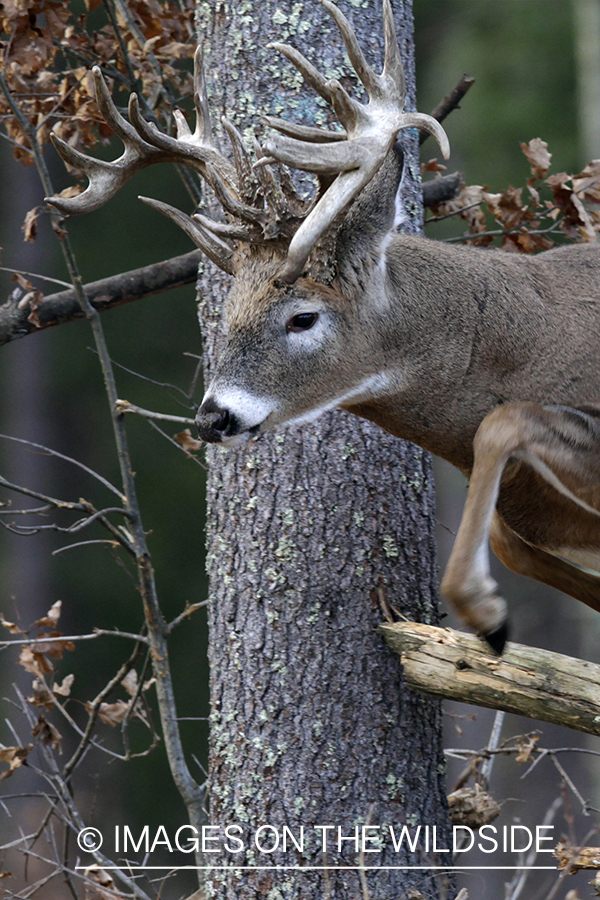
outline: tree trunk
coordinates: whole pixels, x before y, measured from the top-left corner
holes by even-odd
[[[210,824],[239,827],[245,851],[210,853],[207,863],[224,866],[387,866],[449,864],[421,847],[416,853],[394,852],[387,825],[437,825],[439,847],[449,847],[438,702],[409,693],[403,686],[400,665],[376,630],[382,616],[378,601],[381,593],[408,618],[435,624],[437,613],[431,464],[427,454],[340,410],[309,425],[262,437],[241,450],[210,449],[208,561],[211,588],[209,657],[211,669]],[[297,93],[292,69],[265,47],[270,40],[290,40],[325,72],[337,74],[344,58],[336,28],[320,5],[267,0],[258,5],[239,0],[228,4],[198,2],[199,33],[206,50],[212,109],[228,114],[243,129],[262,112],[286,114],[307,122],[324,114],[306,92]],[[209,897],[323,900],[371,896],[375,900],[401,900],[412,887],[426,897],[447,896],[430,871],[280,870],[250,868],[233,872],[211,870],[207,879]],[[209,370],[220,345],[220,309],[228,285],[206,262],[200,281],[200,313]],[[352,21],[370,61],[381,70],[381,4],[339,4]],[[414,92],[411,4],[397,0],[394,5],[409,87]],[[267,854],[253,844],[259,827],[289,828],[287,845]],[[354,840],[356,826],[373,825],[366,854]],[[418,171],[416,136],[407,146],[409,174]],[[407,209],[420,211],[415,184],[409,180]],[[274,829],[259,833],[268,847],[277,842]],[[324,853],[321,826],[331,825]]]

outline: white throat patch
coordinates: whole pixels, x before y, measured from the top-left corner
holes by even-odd
[[[286,421],[281,424],[302,424],[313,421],[325,412],[338,407],[343,403],[358,402],[375,398],[386,392],[390,382],[389,376],[384,371],[366,378],[351,390],[315,408]]]

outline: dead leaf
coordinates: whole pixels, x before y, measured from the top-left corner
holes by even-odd
[[[0,613],[0,624],[4,626],[10,633],[15,634],[21,634],[26,633],[19,626],[5,619],[2,613]]]
[[[138,677],[136,669],[131,669],[122,680],[121,683],[125,688],[128,693],[133,697],[137,693],[138,687]]]
[[[580,173],[572,178],[573,188],[582,201],[596,204],[600,204],[600,160],[594,160],[587,165]]]
[[[426,163],[421,164],[421,173],[432,172],[440,172],[445,171],[447,167],[439,163],[436,158],[432,158]]]
[[[519,764],[532,761],[533,757],[533,753],[536,749],[536,745],[539,739],[539,735],[534,733],[524,735],[520,735],[516,740],[519,751],[516,757],[516,762]]]
[[[28,745],[25,747],[0,747],[0,763],[4,763],[8,765],[8,770],[0,770],[0,780],[11,777],[14,771],[23,764],[33,745]]]
[[[34,651],[30,645],[23,645],[18,662],[29,672],[39,678],[41,678],[45,675],[50,674],[54,671],[54,666],[43,653]]]
[[[44,716],[40,715],[36,724],[32,731],[32,736],[41,740],[44,745],[60,750],[62,736],[56,727],[49,722]]]
[[[545,178],[549,168],[552,155],[548,150],[548,144],[539,138],[535,138],[526,143],[521,143],[520,145],[523,152],[530,164],[532,175],[536,178]]]
[[[65,650],[74,650],[75,646],[73,642],[68,640],[55,640],[51,641],[41,641],[35,645],[37,652],[46,654],[60,660],[63,656]],[[51,632],[43,637],[57,638],[62,636],[61,632]]]
[[[28,211],[21,229],[24,233],[24,240],[30,242],[34,242],[37,236],[37,221],[42,212],[41,207],[35,207]]]
[[[32,323],[36,327],[41,327],[41,323],[37,314],[37,312],[43,301],[44,297],[44,293],[38,290],[30,292],[24,297],[22,302],[27,301],[30,311],[27,320]]]
[[[570,181],[572,176],[569,175],[565,172],[561,172],[550,176],[544,181],[548,186],[552,187],[563,185]]]
[[[172,42],[160,47],[160,51],[157,51],[157,55],[168,60],[187,58],[193,58],[195,50],[195,43],[189,42],[190,43]]]
[[[70,674],[65,677],[60,685],[54,684],[52,688],[52,692],[57,695],[66,697],[70,696],[71,690],[74,680],[74,674]]]
[[[67,187],[55,195],[58,197],[69,199],[75,197],[82,193],[84,189],[82,185],[77,184]],[[102,0],[99,1],[102,2]]]
[[[123,722],[130,710],[130,704],[118,699],[115,703],[110,704],[106,703],[101,703],[99,708],[98,715],[102,722],[113,727]],[[86,704],[86,709],[91,712],[91,704]]]
[[[36,621],[34,624],[41,627],[45,626],[55,628],[59,620],[62,606],[62,601],[58,599],[46,613],[46,616]]]
[[[40,707],[44,707],[47,711],[51,711],[55,705],[54,699],[51,693],[44,683],[40,679],[35,679],[33,683],[33,695],[26,697],[27,702],[33,706]]]
[[[90,881],[86,884],[85,891],[85,900],[113,900],[124,895],[117,891],[114,881],[110,873],[98,866],[90,866],[85,870],[84,875]]]
[[[493,821],[500,815],[501,808],[491,795],[481,789],[479,785],[461,788],[449,794],[447,798],[450,812],[450,817],[452,825],[461,825],[476,829]]]
[[[574,191],[563,184],[554,187],[553,192],[555,204],[562,214],[562,219],[560,224],[561,230],[574,239],[579,238],[585,242],[597,240],[593,221],[580,199]]]
[[[174,434],[174,439],[179,443],[186,452],[203,449],[204,445],[204,442],[193,438],[189,428],[175,435]]]
[[[502,249],[510,251],[515,249],[520,252],[529,254],[533,254],[537,251],[543,251],[549,249],[556,243],[542,234],[532,233],[524,230],[504,236],[503,240]],[[509,242],[512,246],[510,247],[506,246]]]
[[[527,206],[523,204],[522,197],[522,188],[514,188],[511,184],[506,190],[498,194],[485,194],[484,197],[489,210],[497,221],[501,223],[504,228],[508,230],[518,227],[522,223],[524,219],[531,218],[528,212]]]
[[[12,275],[12,280],[17,282],[21,288],[22,288],[26,291],[30,291],[33,290],[33,286],[31,282],[20,273],[16,273]]]

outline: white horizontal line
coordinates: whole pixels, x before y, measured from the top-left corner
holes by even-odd
[[[505,866],[463,866],[459,865],[397,866],[318,866],[282,865],[248,866],[241,865],[223,866],[214,865],[198,866],[191,865],[177,866],[145,866],[126,863],[127,870],[165,870],[169,871],[192,870],[249,871],[275,870],[282,871],[336,871],[411,870],[436,871],[442,870],[459,871],[473,870],[508,871],[538,870],[543,871],[557,871],[558,866],[521,866],[517,865]],[[102,865],[102,869],[109,871],[113,870],[120,871],[122,867]],[[75,869],[88,869],[94,862],[86,866],[76,866]]]

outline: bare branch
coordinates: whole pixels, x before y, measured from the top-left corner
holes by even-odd
[[[80,468],[99,481],[106,487],[122,499],[124,499],[122,494],[109,482],[101,475],[77,460],[45,446],[34,442],[8,435],[0,434],[0,439],[8,440],[23,444],[34,449],[63,460],[72,464]],[[5,486],[9,486],[13,489],[23,492],[26,490],[10,485],[7,481]],[[33,491],[30,495],[34,496]]]
[[[399,622],[392,624],[381,624],[380,630],[393,650],[401,655],[407,684],[415,690],[528,716],[600,736],[600,665],[559,654],[510,642],[502,657],[492,655],[486,645],[477,637],[452,630],[411,622]]]
[[[114,636],[134,640],[138,642],[148,643],[148,639],[144,635],[125,632],[114,630],[99,629],[87,634],[61,636],[57,637],[46,637],[28,638],[24,636],[23,638],[0,641],[0,648],[9,647],[13,645],[18,646],[34,646],[38,644],[42,645],[51,643],[72,642],[93,640],[103,636]]]
[[[198,265],[202,257],[201,251],[195,250],[189,253],[145,267],[133,270],[85,285],[83,290],[89,302],[94,309],[101,312],[194,282],[197,277]],[[84,317],[73,288],[45,296],[34,312],[28,305],[20,309],[19,304],[25,294],[22,289],[16,289],[6,303],[0,307],[0,345],[4,344],[40,330]]]
[[[431,113],[431,117],[441,122],[455,109],[460,108],[460,102],[475,82],[475,79],[471,75],[464,74],[461,78],[458,83],[443,99]],[[420,135],[419,141],[422,145],[429,135],[429,133],[424,131]]]
[[[446,175],[426,181],[422,184],[423,194],[423,205],[428,208],[453,199],[460,191],[463,181],[463,176],[459,171],[451,174]],[[428,222],[434,220],[433,216]]]

